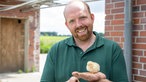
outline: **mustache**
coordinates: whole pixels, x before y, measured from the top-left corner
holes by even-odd
[[[75,31],[79,30],[83,28],[87,28],[87,26],[79,26],[81,27],[76,27]]]

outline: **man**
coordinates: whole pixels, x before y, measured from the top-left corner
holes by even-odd
[[[121,48],[115,42],[105,39],[98,35],[98,33],[93,31],[94,16],[90,11],[89,7],[85,2],[77,0],[74,0],[69,2],[66,6],[64,10],[64,16],[66,21],[65,24],[72,34],[72,37],[66,39],[55,44],[51,49],[48,54],[46,62],[42,76],[41,81],[42,82],[66,82],[64,81],[71,82],[79,82],[77,81],[84,82],[111,82],[109,81],[118,82],[128,82],[126,70],[125,62]],[[87,72],[86,65],[88,61],[92,61],[98,63],[100,66],[100,72],[95,73],[91,73]]]

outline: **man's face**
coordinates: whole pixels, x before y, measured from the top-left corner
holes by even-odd
[[[74,38],[79,40],[84,41],[88,40],[91,36],[93,28],[94,16],[93,14],[90,14],[87,8],[87,7],[82,4],[83,5],[76,4],[71,6],[66,10],[65,15],[66,22],[65,23],[68,28],[74,37]]]

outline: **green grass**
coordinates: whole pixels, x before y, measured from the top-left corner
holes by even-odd
[[[66,38],[68,37],[66,36],[41,36],[40,39],[40,53],[48,53],[48,52],[52,46],[53,45],[57,42]]]

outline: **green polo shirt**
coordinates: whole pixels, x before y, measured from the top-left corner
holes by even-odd
[[[94,32],[94,33],[96,36],[96,40],[93,45],[84,52],[82,49],[75,45],[73,37],[68,38],[55,44],[51,49],[48,54],[46,61],[41,79],[41,82],[64,82],[68,80],[72,75],[72,72],[75,71],[83,72],[87,72],[86,67],[87,62],[89,61],[93,61],[98,63],[99,65],[100,63],[100,71],[104,73],[108,79],[114,82],[128,82],[127,74],[126,70],[125,61],[123,55],[122,49],[120,48],[118,44],[110,40],[104,38],[98,35],[98,33]],[[80,82],[87,82],[86,80],[80,79]]]

